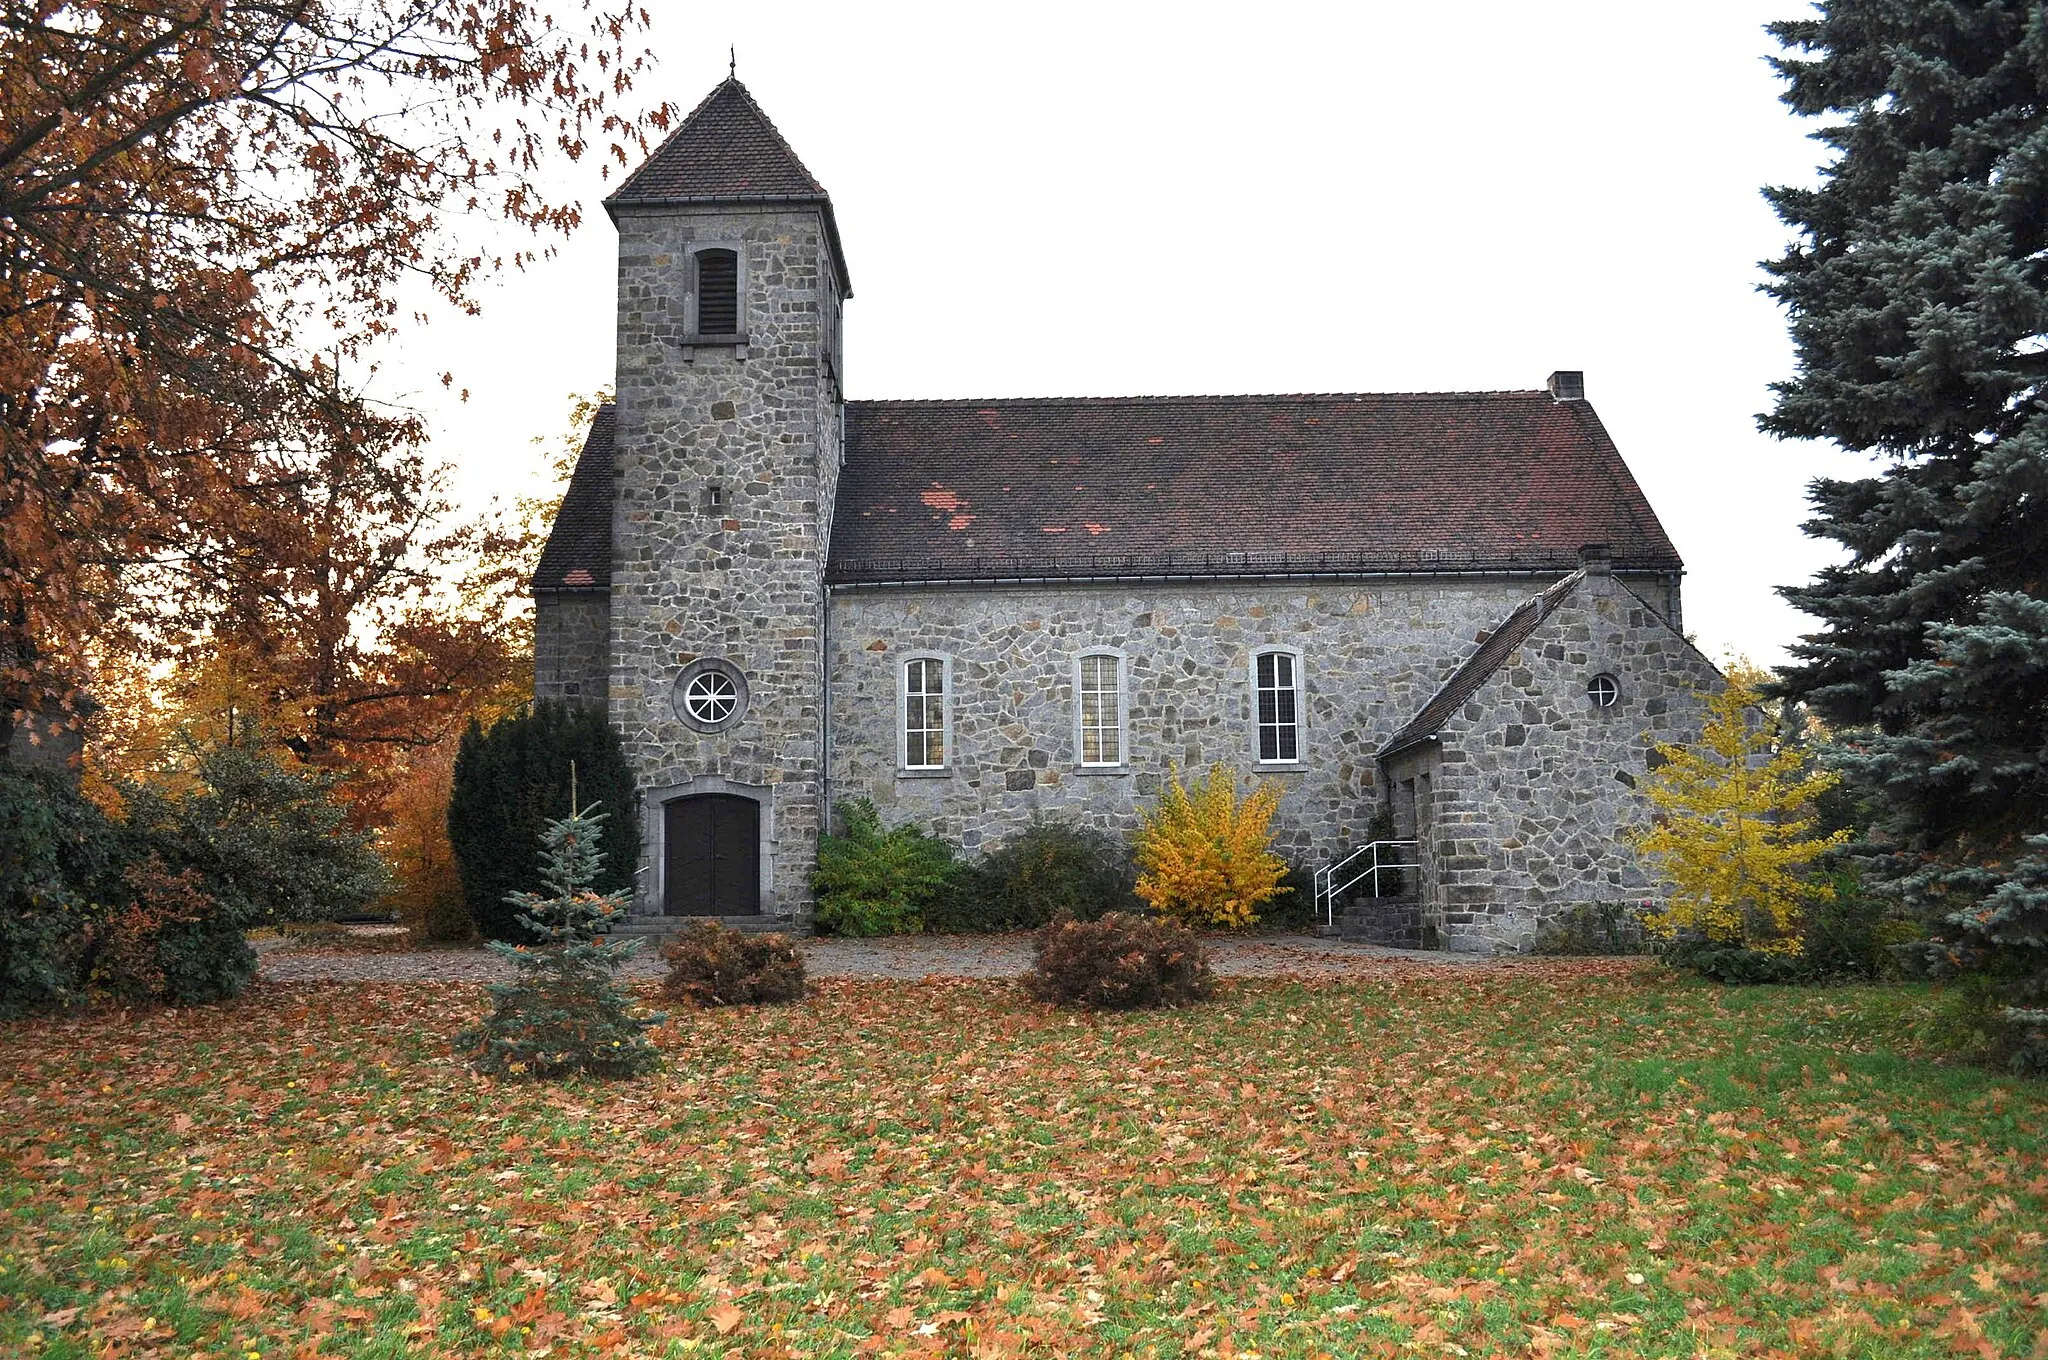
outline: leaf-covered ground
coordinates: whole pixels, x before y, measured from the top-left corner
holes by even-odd
[[[828,982],[797,1007],[677,1016],[659,1035],[671,1071],[635,1085],[544,1088],[486,1084],[452,1061],[445,1042],[482,1004],[474,986],[270,986],[217,1011],[27,1023],[0,1032],[0,1355],[300,1355],[1520,1355],[2048,1356],[2048,1093],[2039,1085],[1901,1056],[1889,1037],[1929,1003],[1913,989],[1713,989],[1635,963],[1412,971],[1363,983],[1241,982],[1208,1008],[1131,1017],[1069,1016],[1027,1003],[1000,981]]]

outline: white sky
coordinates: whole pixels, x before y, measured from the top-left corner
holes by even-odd
[[[1806,480],[1864,466],[1840,450],[1768,440],[1753,422],[1793,363],[1782,315],[1755,287],[1789,237],[1757,192],[1761,184],[1808,181],[1823,150],[1778,101],[1764,22],[1805,12],[1800,0],[1651,4],[1638,0],[1225,6],[1035,3],[1027,7],[813,3],[713,6],[652,0],[659,67],[647,94],[690,108],[725,74],[728,44],[737,46],[740,76],[835,201],[856,294],[847,311],[848,391],[853,398],[1536,388],[1554,368],[1585,369],[1589,394],[1687,563],[1687,624],[1712,656],[1733,649],[1770,662],[1810,623],[1771,590],[1806,578],[1830,553],[1800,532]],[[529,439],[559,431],[569,395],[611,380],[616,237],[598,202],[609,187],[588,166],[563,170],[562,191],[582,196],[586,222],[553,259],[487,289],[481,319],[441,315],[388,362],[379,390],[425,409],[467,503],[527,489],[539,458]],[[439,391],[444,369],[471,393],[465,404]]]

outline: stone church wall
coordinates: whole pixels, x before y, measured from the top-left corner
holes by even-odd
[[[831,797],[870,796],[890,823],[918,822],[978,852],[1023,827],[1035,812],[1072,814],[1123,835],[1136,829],[1138,805],[1155,797],[1171,763],[1196,772],[1217,761],[1246,775],[1256,768],[1249,658],[1266,644],[1301,648],[1305,701],[1303,757],[1298,770],[1268,770],[1286,789],[1276,823],[1280,848],[1295,862],[1313,867],[1363,839],[1380,796],[1375,752],[1420,707],[1488,630],[1549,580],[1510,579],[1376,583],[1269,583],[840,591],[834,594],[830,624],[832,753]],[[922,651],[952,658],[954,755],[943,775],[898,770],[897,699],[902,660]],[[1074,743],[1074,658],[1096,646],[1125,652],[1129,753],[1122,773],[1081,769]]]
[[[802,909],[819,827],[823,705],[823,570],[831,491],[840,460],[835,392],[828,377],[828,295],[838,287],[819,212],[811,207],[751,210],[730,206],[620,213],[615,539],[611,603],[609,705],[641,787],[645,852],[637,910],[659,912],[660,799],[706,789],[743,794],[762,802],[764,910]],[[694,243],[740,250],[747,347],[685,345],[688,251]],[[674,708],[674,685],[683,666],[701,657],[724,657],[746,676],[751,702],[740,722],[705,734],[682,723]]]
[[[604,591],[535,591],[535,698],[603,704],[608,696],[609,596]]]
[[[1611,576],[1592,575],[1442,728],[1439,741],[1398,756],[1387,773],[1397,786],[1412,779],[1422,791],[1416,818],[1425,844],[1424,913],[1446,948],[1484,952],[1524,951],[1549,919],[1580,903],[1638,904],[1663,897],[1663,886],[1625,841],[1629,829],[1648,823],[1650,811],[1642,790],[1654,744],[1697,741],[1706,699],[1722,682],[1717,669]],[[1596,707],[1586,693],[1590,678],[1603,673],[1616,677],[1621,695],[1611,708]]]

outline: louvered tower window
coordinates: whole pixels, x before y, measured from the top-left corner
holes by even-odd
[[[739,314],[739,261],[735,250],[711,249],[698,252],[695,256],[698,294],[698,333],[702,335],[736,335],[740,333]]]

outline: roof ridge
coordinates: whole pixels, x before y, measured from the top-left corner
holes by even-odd
[[[1500,397],[1549,397],[1543,389],[1497,389],[1489,390],[1344,392],[1155,394],[1083,396],[884,398],[848,398],[847,406],[954,406],[1173,403],[1216,403],[1337,401],[1395,397],[1414,399],[1462,399]]]

